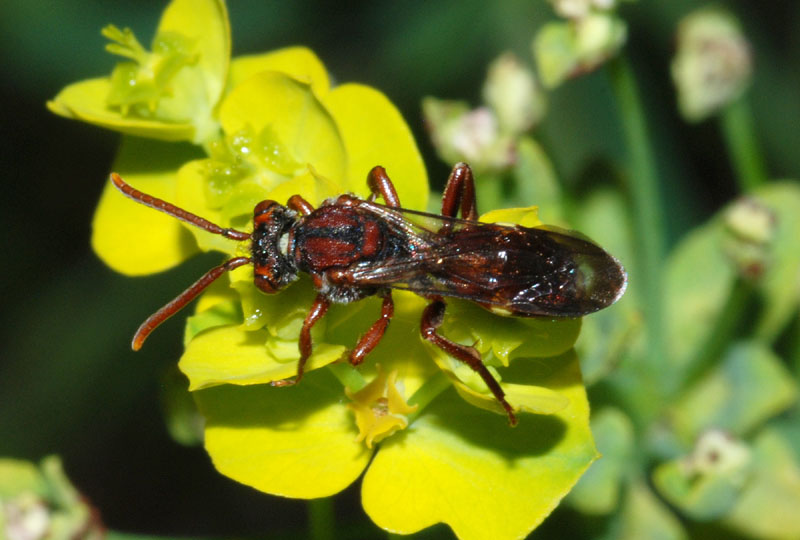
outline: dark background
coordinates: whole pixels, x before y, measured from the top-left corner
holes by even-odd
[[[131,27],[147,45],[166,1],[6,0],[0,6],[0,73],[2,194],[0,198],[0,246],[4,260],[0,282],[0,455],[34,460],[59,453],[72,480],[97,506],[111,529],[161,534],[235,534],[277,537],[305,528],[306,504],[258,494],[217,474],[202,449],[181,447],[168,437],[161,412],[159,380],[180,356],[182,316],[154,335],[143,352],[132,354],[128,339],[140,321],[217,260],[208,254],[161,275],[131,279],[109,271],[89,250],[90,221],[119,140],[118,134],[51,115],[43,105],[68,83],[108,73],[116,60],[104,51],[100,29],[107,23]],[[398,106],[417,136],[434,187],[441,188],[449,167],[436,158],[423,129],[419,103],[424,95],[467,100],[477,106],[487,64],[503,50],[512,50],[531,64],[530,42],[536,28],[553,15],[544,0],[457,0],[344,3],[337,2],[233,0],[230,5],[234,55],[305,43],[318,53],[336,81],[358,81],[378,87]],[[659,169],[671,243],[735,194],[734,182],[715,122],[689,126],[678,117],[668,70],[676,21],[699,3],[687,0],[625,4],[621,12],[630,24],[629,52],[646,103]],[[792,0],[763,2],[741,1],[720,2],[737,13],[754,45],[756,72],[751,98],[759,135],[773,178],[788,177],[800,169],[800,74],[800,4]],[[561,87],[550,96],[548,117],[537,133],[566,183],[575,180],[597,154],[613,158],[623,155],[615,107],[605,74],[601,71]],[[382,536],[362,513],[357,485],[335,500],[342,537]]]

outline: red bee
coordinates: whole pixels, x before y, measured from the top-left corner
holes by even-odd
[[[471,300],[496,313],[528,317],[580,317],[612,305],[624,292],[628,276],[617,260],[594,243],[566,231],[482,223],[478,221],[473,175],[469,166],[461,162],[454,167],[444,191],[441,216],[401,208],[397,193],[383,167],[375,166],[366,177],[371,194],[367,200],[346,194],[325,201],[316,209],[299,195],[293,195],[285,205],[268,199],[254,206],[253,233],[223,228],[171,204],[134,189],[113,172],[110,180],[126,196],[205,230],[238,241],[250,240],[251,256],[234,258],[208,272],[182,293],[147,319],[138,329],[131,344],[136,351],[155,328],[187,304],[225,272],[246,264],[253,264],[255,285],[265,293],[275,293],[296,279],[301,271],[309,274],[318,293],[302,327],[299,340],[300,357],[295,378],[271,383],[279,387],[298,383],[303,376],[305,364],[312,352],[311,327],[324,316],[331,303],[347,303],[377,294],[383,299],[381,314],[349,353],[349,363],[359,365],[381,340],[393,315],[392,289],[410,290],[430,300],[421,317],[421,336],[476,371],[508,414],[509,422],[515,426],[517,420],[500,386],[483,363],[476,348],[455,343],[436,332],[445,314],[444,296]],[[380,196],[385,204],[374,202]]]

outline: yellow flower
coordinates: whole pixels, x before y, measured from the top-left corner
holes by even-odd
[[[450,301],[442,331],[450,338],[476,347],[507,390],[508,400],[516,410],[538,413],[521,418],[519,428],[510,429],[495,401],[483,383],[461,365],[423,342],[418,326],[426,300],[409,292],[395,291],[395,316],[384,338],[359,369],[336,363],[378,316],[381,301],[375,297],[347,305],[333,305],[313,333],[314,349],[301,384],[281,389],[265,384],[295,375],[299,330],[316,292],[309,281],[302,278],[276,295],[264,295],[254,287],[252,267],[243,265],[204,292],[186,326],[186,351],[179,362],[206,422],[205,446],[219,472],[267,493],[300,498],[324,497],[340,492],[363,473],[363,504],[371,519],[388,530],[407,534],[444,521],[462,538],[517,538],[526,535],[555,507],[597,455],[588,426],[588,406],[577,360],[572,349],[581,321],[525,320],[496,316],[466,302]],[[57,113],[155,140],[126,136],[114,168],[132,185],[225,227],[250,228],[253,208],[261,199],[284,201],[297,192],[314,205],[345,191],[367,196],[366,174],[374,165],[383,165],[392,178],[404,208],[426,209],[428,186],[424,166],[408,127],[394,106],[379,91],[356,83],[331,87],[325,68],[312,52],[302,46],[228,61],[229,28],[223,3],[212,0],[174,0],[166,10],[150,54],[123,30],[106,30],[117,44],[111,48],[139,62],[118,66],[113,76],[67,87],[49,106]],[[245,253],[248,246],[192,228],[125,198],[108,185],[94,217],[93,248],[111,267],[130,275],[153,273],[172,267],[198,251],[218,250],[230,256]],[[491,214],[491,220],[538,225],[535,213],[518,210]],[[215,36],[210,46],[200,45],[192,24]],[[112,86],[122,78],[141,87],[130,94]],[[200,94],[185,85],[190,80],[203,83]]]
[[[353,402],[347,405],[354,413],[356,423],[360,432],[356,441],[364,441],[368,448],[399,430],[404,429],[408,426],[408,415],[416,411],[419,405],[410,406],[404,398],[401,390],[397,385],[397,370],[387,374],[376,364],[378,373],[374,380],[356,393],[345,387],[345,393]]]

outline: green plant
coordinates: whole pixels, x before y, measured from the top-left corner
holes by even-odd
[[[485,219],[553,223],[584,231],[621,259],[630,273],[630,290],[614,308],[585,319],[577,343],[578,323],[504,319],[454,301],[445,332],[462,343],[475,344],[504,381],[520,384],[524,398],[546,404],[547,415],[523,415],[519,429],[510,430],[501,416],[482,410],[492,404],[466,371],[418,343],[418,317],[424,303],[410,294],[398,299],[398,316],[387,339],[359,372],[332,363],[372,320],[380,307],[371,301],[336,309],[318,335],[312,374],[295,389],[271,389],[263,383],[293,375],[298,327],[311,301],[311,285],[303,280],[273,299],[256,292],[245,267],[201,297],[186,326],[186,351],[180,362],[197,399],[188,399],[182,378],[171,392],[169,424],[179,440],[195,444],[203,437],[216,466],[226,475],[270,493],[311,499],[337,492],[365,471],[361,499],[371,518],[383,528],[407,534],[443,520],[462,538],[520,537],[538,525],[596,457],[592,434],[601,455],[538,533],[563,537],[562,527],[591,538],[796,537],[800,482],[796,420],[798,352],[798,181],[771,179],[749,107],[753,51],[734,16],[717,10],[693,13],[677,30],[679,48],[672,67],[680,108],[688,122],[716,122],[742,196],[675,243],[665,227],[676,212],[665,206],[664,189],[677,181],[670,167],[657,167],[654,153],[673,165],[686,159],[657,144],[627,48],[628,13],[654,9],[643,3],[624,9],[607,0],[552,1],[560,18],[541,27],[532,42],[537,75],[506,54],[492,64],[483,95],[486,105],[473,112],[466,103],[427,99],[423,107],[444,162],[468,159],[478,171],[479,203],[483,209],[539,204],[539,211],[499,211]],[[425,169],[405,123],[383,94],[358,84],[331,85],[325,68],[310,50],[298,47],[231,60],[227,13],[222,2],[177,0],[169,5],[149,50],[128,31],[108,26],[109,51],[124,58],[109,76],[69,86],[49,104],[54,112],[125,133],[114,169],[134,185],[223,224],[246,228],[255,201],[300,193],[314,203],[345,190],[366,195],[364,177],[372,165],[383,164],[397,184],[404,207],[435,210],[438,197],[429,195]],[[92,245],[111,267],[132,276],[169,269],[202,250],[237,254],[235,244],[195,231],[122,198],[108,186],[96,212]],[[579,172],[563,168],[572,141],[540,138],[539,124],[566,119],[586,132],[608,132],[568,108],[553,107],[580,77],[600,82],[616,101],[605,118],[618,125],[627,156],[598,152],[592,165]],[[310,504],[313,532],[323,538],[333,519],[330,503],[318,498]],[[479,403],[470,406],[453,389]],[[592,403],[591,435],[586,425]]]

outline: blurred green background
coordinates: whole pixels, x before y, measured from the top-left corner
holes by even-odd
[[[115,152],[118,135],[51,115],[43,105],[69,82],[108,73],[116,60],[104,51],[100,29],[109,22],[131,27],[146,44],[166,2],[5,0],[0,6],[2,137],[0,157],[6,190],[0,200],[3,264],[0,294],[3,300],[0,333],[0,455],[35,460],[58,453],[75,485],[99,508],[106,524],[113,529],[161,534],[249,535],[279,537],[301,529],[306,520],[306,503],[260,495],[217,474],[201,448],[184,448],[168,438],[160,405],[160,380],[181,354],[182,316],[166,324],[140,354],[131,353],[128,341],[139,322],[217,260],[205,255],[165,274],[131,280],[109,270],[89,251],[90,220]],[[531,64],[530,41],[536,29],[554,16],[544,0],[331,3],[239,0],[229,2],[234,55],[304,44],[316,51],[337,82],[358,81],[378,87],[399,107],[416,135],[434,188],[440,189],[450,167],[436,159],[422,121],[419,102],[425,95],[478,102],[488,62],[507,49]],[[630,25],[627,50],[642,90],[658,166],[670,245],[735,195],[736,187],[716,122],[690,126],[678,117],[669,71],[676,21],[701,3],[689,0],[626,3],[620,12]],[[755,77],[750,99],[772,178],[795,177],[800,169],[800,4],[792,0],[740,1],[719,2],[738,15],[755,51]],[[549,113],[536,133],[566,184],[576,180],[598,156],[615,158],[625,153],[618,118],[606,73],[601,71],[564,85],[549,95]],[[342,537],[384,537],[362,513],[356,485],[335,500]],[[534,536],[543,537],[569,521],[568,512],[554,514]]]

